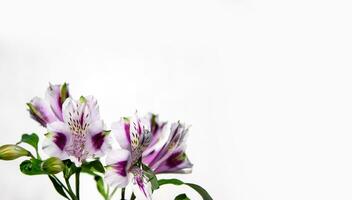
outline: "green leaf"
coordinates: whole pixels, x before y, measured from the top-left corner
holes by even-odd
[[[180,195],[176,196],[174,200],[191,200],[185,195],[187,194],[182,193],[184,194],[178,194]]]
[[[192,183],[184,183],[183,181],[176,179],[160,179],[162,180],[158,180],[159,186],[165,185],[165,184],[182,185],[186,185],[190,187],[199,193],[203,200],[212,200],[212,198],[206,190],[200,186]]]
[[[41,167],[42,161],[37,159],[29,159],[31,160],[27,160],[23,161],[20,165],[20,168],[21,172],[27,175],[40,175],[45,174],[47,173],[43,171]]]
[[[49,176],[49,178],[53,184],[54,187],[58,193],[67,199],[69,199],[64,191],[62,187],[53,177]]]
[[[94,172],[106,173],[105,172],[105,171],[104,167],[100,161],[98,160],[94,160],[94,161],[83,163],[82,167],[82,171],[87,173],[94,174]]]
[[[184,184],[183,182],[177,179],[160,179],[159,181],[158,179],[159,186],[161,186],[167,184],[180,185]]]
[[[212,199],[211,197],[205,189],[198,185],[191,183],[187,183],[185,184],[192,188],[200,194],[204,200],[210,199],[208,200]]]
[[[152,191],[159,189],[159,185],[158,180],[153,170],[146,165],[144,164],[143,163],[142,168],[143,170],[145,175],[148,177],[148,181],[150,181],[152,187]]]
[[[90,165],[97,171],[101,173],[105,173],[105,171],[104,167],[100,161],[99,160],[95,160],[91,162],[90,161]]]
[[[21,140],[21,142],[26,143],[30,145],[36,149],[37,151],[38,147],[39,137],[34,133],[30,134],[32,135],[27,134],[23,134]]]
[[[74,163],[69,160],[65,160],[63,161],[65,166],[63,171],[65,179],[69,179],[72,175],[76,173],[77,169],[77,168]]]
[[[97,189],[102,196],[106,199],[107,198],[107,194],[105,190],[104,183],[102,177],[98,176],[95,176],[94,178],[96,182],[96,185]]]

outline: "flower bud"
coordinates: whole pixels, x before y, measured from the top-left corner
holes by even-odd
[[[43,162],[42,167],[43,171],[47,172],[49,174],[56,174],[62,171],[63,171],[64,167],[64,163],[58,158],[54,157],[51,157]]]
[[[8,144],[9,145],[4,145],[0,147],[0,160],[13,160],[23,156],[29,156],[31,155],[30,152],[25,149],[21,147],[16,145],[12,145]]]

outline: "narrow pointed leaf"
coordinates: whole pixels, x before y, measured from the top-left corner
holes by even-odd
[[[176,196],[174,200],[191,200],[185,195],[187,194],[182,193],[184,194],[178,194],[180,195]]]
[[[182,185],[186,185],[190,187],[196,191],[201,196],[203,200],[213,200],[212,198],[206,190],[200,186],[192,183],[184,183],[183,181],[176,179],[160,179],[162,180],[158,180],[159,186],[165,185],[165,184]]]
[[[153,170],[146,165],[144,163],[142,166],[144,173],[148,178],[148,181],[150,181],[152,188],[153,191],[158,189],[159,187],[158,179],[157,178]]]
[[[53,177],[49,176],[49,178],[53,184],[54,187],[57,192],[61,195],[67,199],[69,199],[63,189],[60,185]]]
[[[107,195],[105,190],[104,183],[102,177],[98,176],[95,176],[94,178],[96,182],[96,186],[99,193],[106,199]]]

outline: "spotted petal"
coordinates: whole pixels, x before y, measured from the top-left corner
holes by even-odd
[[[133,191],[135,194],[137,198],[137,199],[150,200],[152,199],[152,194],[151,183],[148,181],[146,176],[144,176],[143,171],[142,169],[136,167],[132,169],[133,177]]]
[[[83,103],[76,101],[71,98],[67,98],[63,105],[64,122],[70,125],[70,126],[74,126],[71,124],[75,124],[75,126],[79,126],[83,128],[87,128],[84,126],[90,126],[88,125],[92,122],[91,119],[91,114],[89,108],[86,103],[83,102]]]
[[[86,97],[85,97],[87,105],[89,109],[90,113],[90,118],[91,116],[90,120],[92,121],[96,121],[101,119],[100,118],[99,107],[96,99],[92,96],[88,96]]]
[[[114,150],[108,153],[106,160],[106,164],[108,165],[107,170],[104,177],[106,183],[113,187],[126,187],[129,181],[129,175],[128,170],[131,164],[131,156],[130,152],[124,149],[120,149],[122,150]]]
[[[132,150],[139,148],[143,151],[148,147],[151,141],[152,135],[151,136],[150,125],[148,119],[144,118],[139,118],[136,113],[136,115],[131,119],[130,126],[130,132],[131,144]]]

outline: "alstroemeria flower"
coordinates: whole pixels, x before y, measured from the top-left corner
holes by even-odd
[[[151,141],[151,133],[148,121],[146,119],[135,117],[131,118],[123,118],[118,122],[112,124],[112,132],[116,138],[122,149],[113,151],[108,154],[106,159],[107,169],[105,176],[105,179],[108,184],[115,187],[126,187],[132,178],[133,190],[137,197],[144,199],[151,199],[151,187],[150,182],[147,181],[141,166],[142,155],[144,150],[148,147]]]
[[[28,103],[27,103],[31,117],[45,127],[50,123],[57,121],[63,121],[63,117],[62,106],[65,100],[69,97],[69,93],[68,86],[65,82],[63,85],[54,85],[50,84],[46,92],[45,99],[45,100],[41,98],[37,97],[35,97]]]
[[[71,98],[67,98],[62,107],[63,117],[63,121],[56,121],[47,125],[48,133],[43,145],[43,149],[48,155],[60,158],[61,160],[68,159],[74,162],[78,166],[87,159],[97,157],[103,156],[110,147],[109,137],[108,136],[109,132],[104,131],[104,122],[100,119],[99,110],[96,99],[91,96],[86,97],[82,97],[77,101]]]
[[[186,146],[185,142],[189,127],[182,123],[178,122],[171,125],[170,134],[168,139],[160,148],[152,150],[149,154],[143,156],[143,162],[148,165],[152,169],[153,169],[155,173],[187,173],[191,172],[193,164],[189,160],[185,152]]]

